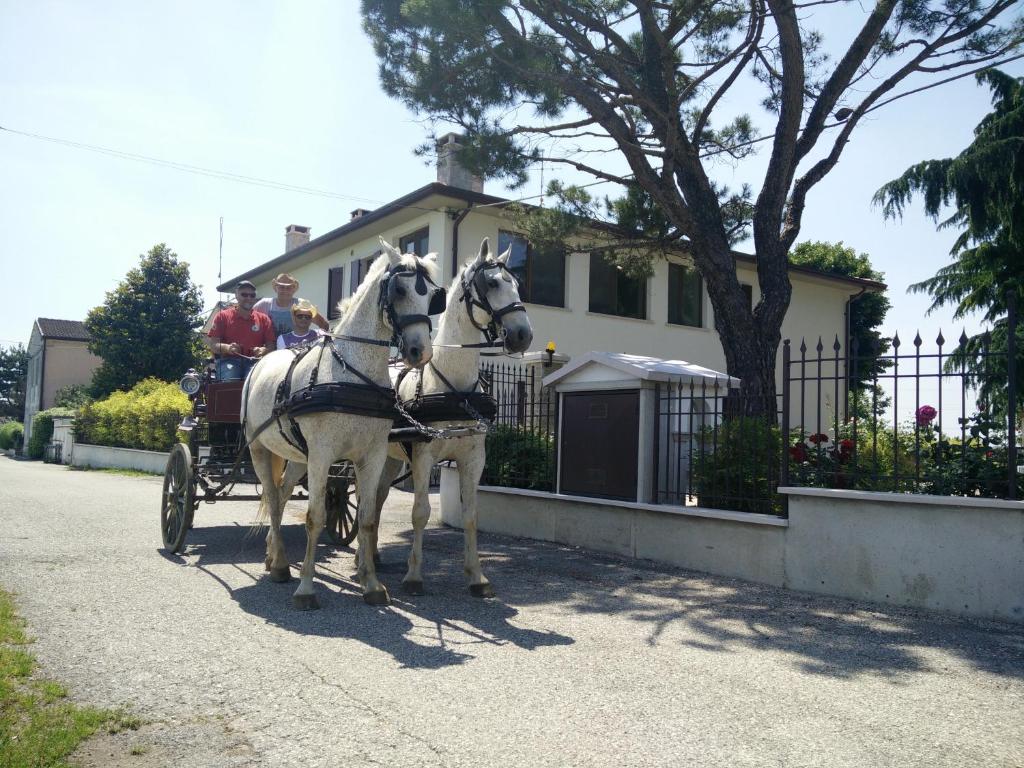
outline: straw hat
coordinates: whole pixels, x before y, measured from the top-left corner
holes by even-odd
[[[299,288],[299,283],[294,277],[287,273],[281,273],[272,281],[273,287],[291,287],[295,289]]]
[[[311,314],[312,318],[316,318],[318,314],[318,310],[312,303],[305,299],[301,299],[292,305],[291,312],[293,316],[298,312],[307,312]]]

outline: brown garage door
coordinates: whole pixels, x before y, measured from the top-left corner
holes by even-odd
[[[639,390],[607,392],[567,393],[564,398],[561,444],[561,493],[636,501],[639,425]]]

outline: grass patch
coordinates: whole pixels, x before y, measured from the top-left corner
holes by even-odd
[[[24,622],[17,614],[10,594],[0,588],[0,768],[38,768],[67,765],[64,759],[84,740],[103,728],[113,733],[126,729],[137,729],[142,721],[119,711],[77,706],[67,700],[67,690],[60,684],[33,676],[38,664],[26,648],[31,642],[24,630]]]
[[[150,472],[146,471],[126,468],[103,468],[81,467],[76,467],[73,469],[84,471],[98,472],[125,476],[134,477],[162,477],[163,473]]]

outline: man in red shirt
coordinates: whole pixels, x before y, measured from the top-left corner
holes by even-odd
[[[276,348],[276,339],[272,322],[269,316],[253,309],[256,299],[256,288],[250,281],[241,281],[236,287],[235,293],[237,306],[218,312],[208,333],[207,344],[214,356],[233,356],[259,357]]]

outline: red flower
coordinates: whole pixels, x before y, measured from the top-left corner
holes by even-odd
[[[916,422],[919,427],[924,427],[931,423],[937,416],[937,412],[935,408],[929,405],[925,405],[917,408],[915,415]]]
[[[854,441],[848,438],[844,439],[840,442],[840,448],[844,451],[852,451],[854,446]]]
[[[807,460],[807,454],[805,446],[802,444],[797,444],[789,448],[790,457],[797,462],[802,463]]]
[[[818,433],[810,436],[808,439],[812,444],[817,445],[829,442],[828,436],[822,433]]]

